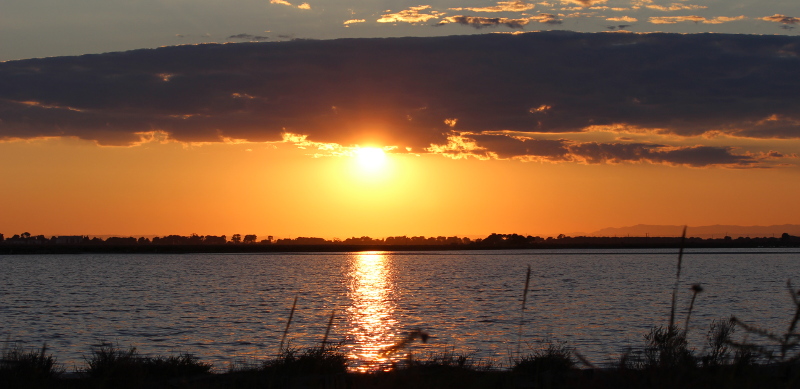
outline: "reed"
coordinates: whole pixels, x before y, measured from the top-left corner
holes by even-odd
[[[333,309],[330,316],[322,342],[321,346],[323,349],[326,347],[329,334],[332,327],[335,315],[335,309]]]
[[[678,288],[679,284],[682,265],[682,261],[683,253],[685,242],[687,226],[684,226],[682,233],[679,250],[675,283],[673,288],[670,314],[668,327],[671,328],[674,326],[675,313],[677,296]]]
[[[297,294],[294,299],[286,325],[282,335],[281,341],[279,346],[279,350],[278,355],[282,354],[284,350],[284,346],[287,335],[294,315],[297,303],[298,297]]]
[[[693,284],[691,288],[693,292],[686,318],[684,328],[684,337],[688,332],[690,319],[693,309],[694,305],[697,295],[703,291],[702,285],[698,284]]]
[[[518,333],[517,346],[517,355],[520,355],[521,346],[522,332],[524,324],[524,316],[530,280],[530,276],[531,270],[530,265],[528,265],[526,275],[522,301],[520,313],[520,320]]]
[[[701,358],[704,367],[712,367],[725,365],[729,360],[729,348],[732,336],[736,330],[735,322],[731,319],[725,320],[713,320],[710,326],[707,337],[707,345],[709,352]]]

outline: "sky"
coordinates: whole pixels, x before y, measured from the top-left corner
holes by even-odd
[[[699,226],[716,224],[759,225],[800,224],[800,5],[795,1],[735,1],[563,0],[550,2],[500,1],[377,2],[203,1],[12,1],[5,3],[0,18],[0,185],[0,233],[59,235],[211,235],[256,234],[260,236],[346,238],[353,236],[479,236],[497,232],[539,235],[575,234],[638,224]]]

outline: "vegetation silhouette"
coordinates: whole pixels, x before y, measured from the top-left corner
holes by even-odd
[[[261,240],[254,234],[232,234],[230,241],[225,234],[221,236],[192,234],[188,236],[170,235],[159,237],[122,237],[54,236],[48,239],[43,235],[35,235],[25,232],[5,239],[0,233],[0,254],[106,252],[111,253],[162,253],[219,252],[346,251],[380,250],[385,251],[432,250],[477,250],[587,248],[737,248],[800,247],[800,237],[784,233],[779,237],[739,237],[735,239],[727,236],[720,238],[678,237],[592,237],[582,236],[572,237],[561,234],[556,237],[525,236],[517,234],[501,234],[493,233],[481,239],[453,236],[449,237],[397,236],[382,238],[372,238],[367,236],[328,240],[316,237],[304,237],[275,239],[271,236]]]

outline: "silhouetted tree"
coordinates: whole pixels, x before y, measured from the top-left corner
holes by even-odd
[[[170,245],[180,245],[187,244],[189,239],[190,238],[178,235],[171,235],[159,238],[155,236],[152,241],[153,244]]]
[[[221,236],[214,236],[208,235],[204,237],[203,242],[205,244],[223,244],[227,243],[227,238],[225,235]]]
[[[108,244],[119,245],[132,245],[136,244],[136,238],[130,237],[110,237],[104,241]]]
[[[319,245],[332,243],[330,241],[326,241],[324,238],[308,237],[299,237],[295,239],[278,239],[275,244],[283,244],[304,245]]]
[[[245,235],[244,240],[243,238],[243,243],[256,243],[257,237],[256,235]]]
[[[240,234],[234,234],[231,239],[231,243],[232,242],[236,244],[241,243],[241,239],[242,239]]]

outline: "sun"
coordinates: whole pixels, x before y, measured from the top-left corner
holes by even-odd
[[[359,147],[355,149],[355,154],[358,163],[361,168],[367,171],[373,172],[382,170],[386,164],[386,154],[382,148],[368,147],[363,148]]]

